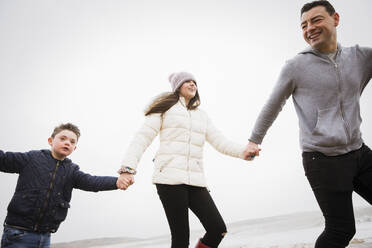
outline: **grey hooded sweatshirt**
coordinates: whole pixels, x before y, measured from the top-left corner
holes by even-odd
[[[303,151],[317,151],[330,156],[340,155],[360,148],[363,142],[360,130],[361,121],[359,99],[364,89],[372,77],[372,48],[355,46],[346,48],[338,44],[335,63],[326,55],[309,48],[300,53],[286,63],[282,70],[272,94],[259,115],[249,140],[257,144],[261,143],[267,131],[274,121],[291,94],[299,120],[300,134],[300,144]]]

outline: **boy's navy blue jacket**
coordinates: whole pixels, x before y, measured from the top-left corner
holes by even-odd
[[[79,167],[67,158],[62,161],[57,160],[53,158],[50,150],[41,150],[22,153],[4,152],[0,150],[0,171],[19,174],[18,180],[14,196],[8,206],[8,212],[5,220],[5,224],[27,230],[38,232],[56,232],[60,224],[66,217],[73,188],[94,192],[106,190],[112,190],[117,189],[116,182],[118,178],[114,177],[92,176],[79,170]]]

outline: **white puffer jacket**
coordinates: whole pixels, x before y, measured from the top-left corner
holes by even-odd
[[[152,142],[159,132],[160,134],[160,147],[157,152],[154,159],[155,167],[153,178],[153,183],[174,185],[179,184],[184,184],[203,187],[207,187],[205,179],[203,165],[203,147],[206,140],[217,150],[221,153],[235,157],[242,158],[245,146],[234,143],[226,139],[213,125],[205,112],[198,108],[195,110],[187,110],[184,98],[180,97],[180,100],[165,113],[162,118],[160,114],[152,114],[146,117],[144,124],[134,137],[127,150],[122,163],[122,167],[129,167],[136,169],[143,153]]]

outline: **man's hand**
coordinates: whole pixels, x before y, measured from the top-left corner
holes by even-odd
[[[256,156],[259,156],[259,153],[261,150],[255,142],[250,141],[246,147],[246,148],[244,152],[244,160],[252,161]]]
[[[131,185],[134,183],[134,178],[132,174],[126,173],[121,173],[116,183],[118,189],[125,190]]]

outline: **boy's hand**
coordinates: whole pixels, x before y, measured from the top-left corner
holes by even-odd
[[[116,184],[118,188],[118,189],[125,190],[131,185],[134,183],[134,178],[132,174],[126,173],[121,173],[119,177]]]

